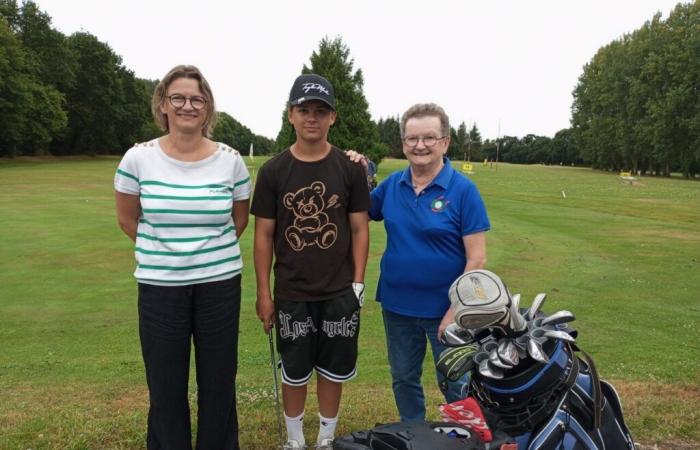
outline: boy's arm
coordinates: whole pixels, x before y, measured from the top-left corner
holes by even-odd
[[[273,244],[275,225],[275,220],[260,217],[256,217],[255,222],[254,245],[254,263],[257,285],[257,292],[256,311],[259,318],[262,321],[265,332],[268,334],[274,323],[274,305],[270,288],[270,274],[272,266],[273,254]]]
[[[353,282],[364,283],[366,265],[368,257],[369,237],[369,231],[368,216],[366,211],[362,211],[349,214],[349,220],[352,238],[352,251],[354,266]]]

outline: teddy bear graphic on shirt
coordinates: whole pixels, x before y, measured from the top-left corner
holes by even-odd
[[[339,207],[338,196],[334,194],[326,201],[323,196],[326,190],[324,183],[317,181],[308,186],[300,189],[294,193],[288,193],[283,196],[283,205],[292,211],[295,217],[292,225],[285,229],[285,237],[291,248],[296,251],[301,251],[306,247],[315,245],[322,249],[327,249],[335,243],[337,236],[337,226],[329,221],[329,217],[324,211]]]

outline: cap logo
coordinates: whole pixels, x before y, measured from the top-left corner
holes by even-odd
[[[328,90],[322,85],[318,83],[313,83],[309,82],[307,83],[303,83],[302,86],[302,91],[303,89],[304,93],[308,93],[311,90],[316,90],[327,95],[330,95]]]
[[[484,289],[478,277],[474,276],[470,276],[469,279],[471,282],[473,286],[475,295],[478,299],[482,300],[486,300],[487,297]]]

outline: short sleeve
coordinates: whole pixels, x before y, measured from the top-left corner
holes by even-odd
[[[136,195],[140,194],[139,172],[136,146],[127,151],[120,162],[114,177],[114,187],[116,191],[127,194]]]
[[[245,200],[250,198],[252,188],[250,175],[243,159],[240,155],[237,155],[234,162],[233,185],[233,200],[236,201]]]
[[[275,192],[271,184],[271,180],[269,171],[270,167],[266,164],[260,168],[257,175],[251,209],[252,214],[263,218],[276,219]]]
[[[369,196],[369,192],[365,170],[359,163],[352,163],[351,169],[351,194],[349,199],[347,211],[350,213],[368,211],[370,206]]]
[[[490,223],[483,200],[476,186],[470,183],[464,190],[462,198],[461,223],[461,234],[463,236],[489,230],[490,228]]]
[[[379,221],[383,220],[383,216],[382,211],[384,200],[386,193],[387,187],[390,181],[387,179],[382,182],[374,189],[370,193],[370,208],[368,212],[370,219],[375,221]]]

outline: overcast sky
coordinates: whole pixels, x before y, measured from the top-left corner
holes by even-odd
[[[281,126],[281,115],[292,83],[323,37],[343,37],[356,66],[364,71],[364,90],[373,119],[399,115],[414,103],[434,101],[445,108],[455,129],[460,122],[476,123],[485,139],[501,135],[522,136],[529,133],[551,136],[569,125],[572,92],[584,66],[601,46],[639,27],[659,10],[665,19],[678,1],[674,0],[396,0],[297,1],[275,0],[221,1],[199,0],[125,0],[104,2],[93,0],[35,0],[52,17],[54,26],[67,35],[80,30],[91,32],[123,58],[124,64],[142,78],[159,79],[175,64],[185,63],[198,65],[212,85],[219,110],[227,112],[257,133],[274,139]]]

